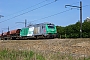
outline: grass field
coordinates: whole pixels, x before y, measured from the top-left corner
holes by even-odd
[[[86,39],[53,39],[37,40],[3,40],[5,41],[0,40],[0,60],[90,60],[90,39],[88,38]]]
[[[37,54],[32,51],[17,51],[11,50],[13,51],[8,50],[4,49],[6,50],[1,50],[0,53],[0,60],[36,60],[34,59],[39,60],[45,60],[45,58],[41,55]]]

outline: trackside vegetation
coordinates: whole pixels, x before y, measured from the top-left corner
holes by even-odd
[[[59,26],[57,26],[57,31],[60,39],[61,38],[80,38],[80,22],[76,22],[75,24],[72,24],[65,27]],[[90,22],[84,21],[82,24],[82,38],[90,38]]]
[[[11,50],[13,51],[9,50],[5,50],[7,49],[3,50],[0,50],[0,60],[36,60],[34,59],[41,60],[45,60],[45,59],[42,55],[36,54],[32,51],[17,51]]]
[[[46,53],[47,54],[43,53],[45,54],[39,53],[36,52],[36,53],[32,51],[21,51],[9,50],[3,49],[5,50],[0,50],[0,60],[90,60],[90,57],[81,57],[75,58],[77,57],[72,56],[69,54],[62,54],[58,52],[59,53],[53,53],[49,52],[48,54]]]

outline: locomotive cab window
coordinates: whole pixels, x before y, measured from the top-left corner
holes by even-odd
[[[54,24],[47,24],[48,26],[48,28],[52,28],[53,29],[54,28]]]

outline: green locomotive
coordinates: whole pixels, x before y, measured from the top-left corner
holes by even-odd
[[[20,36],[23,37],[29,37],[42,38],[55,38],[57,33],[56,26],[54,24],[48,23],[40,23],[42,24],[37,24],[30,26],[26,28],[22,28],[20,32]]]

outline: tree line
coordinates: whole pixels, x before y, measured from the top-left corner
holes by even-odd
[[[75,24],[72,24],[65,27],[60,26],[56,26],[59,39],[60,38],[80,38],[80,22],[76,22]],[[85,21],[82,23],[82,38],[90,38],[90,20],[89,22]]]

